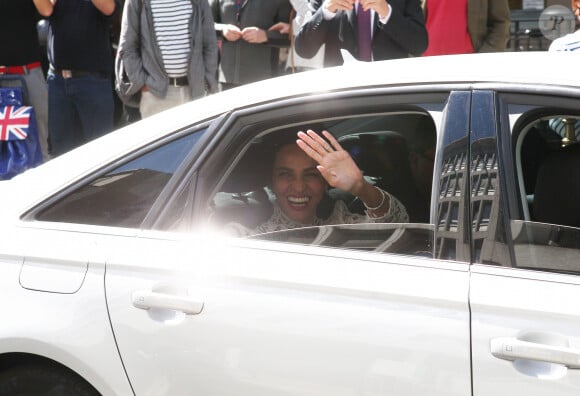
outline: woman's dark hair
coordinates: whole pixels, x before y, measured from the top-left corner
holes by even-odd
[[[263,163],[265,169],[272,170],[276,156],[281,149],[283,147],[290,144],[296,144],[296,140],[298,139],[297,134],[300,130],[305,132],[310,129],[320,132],[323,127],[317,124],[311,125],[302,125],[290,127],[278,130],[269,134],[263,138],[261,145],[263,148]]]

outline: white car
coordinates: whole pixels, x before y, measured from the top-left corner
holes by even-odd
[[[212,95],[123,128],[0,184],[0,395],[353,395],[489,396],[506,395],[578,395],[580,384],[580,161],[575,127],[580,115],[579,55],[541,52],[418,58],[363,64],[358,63],[278,78]],[[287,137],[306,127],[331,131],[355,160],[369,181],[389,191],[404,204],[411,219],[408,223],[341,225],[300,228],[242,238],[223,232],[232,221],[251,229],[269,217],[272,207],[267,156],[278,138]],[[352,211],[360,210],[356,197],[331,189],[328,198],[344,200]]]

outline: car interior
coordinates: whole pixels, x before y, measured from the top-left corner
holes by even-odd
[[[344,149],[348,151],[363,173],[367,181],[384,189],[394,195],[405,205],[412,222],[421,223],[429,223],[429,193],[425,200],[421,201],[417,192],[417,184],[421,182],[413,177],[409,156],[410,150],[435,152],[436,136],[435,124],[427,112],[405,112],[327,120],[283,127],[263,134],[258,133],[235,163],[210,203],[210,222],[215,225],[222,226],[231,222],[240,224],[249,229],[253,229],[268,219],[272,213],[274,196],[268,187],[275,146],[295,141],[297,131],[310,129],[320,132],[325,129],[334,135]],[[356,197],[337,189],[329,188],[328,197],[319,207],[319,217],[324,218],[330,215],[333,200],[343,200],[351,212],[364,214],[364,206]],[[421,189],[430,192],[431,184]],[[432,172],[428,180],[432,181]]]
[[[580,117],[563,114],[550,114],[537,117],[515,130],[515,161],[524,218],[512,220],[511,227],[515,256],[518,268],[537,269],[566,273],[578,273],[580,241],[580,141]]]
[[[580,143],[578,139],[580,135],[580,118],[562,115],[550,115],[536,120],[522,129],[518,137],[516,153],[518,178],[520,182],[520,189],[523,193],[524,211],[525,219],[531,221],[575,227],[580,227]]]

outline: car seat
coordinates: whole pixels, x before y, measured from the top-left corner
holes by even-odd
[[[547,156],[541,164],[537,176],[535,185],[533,213],[534,221],[576,227],[580,227],[580,144],[575,144],[556,151]]]
[[[251,229],[264,222],[271,216],[273,209],[271,198],[266,189],[270,175],[268,167],[263,165],[269,160],[266,156],[270,155],[261,144],[252,144],[248,149],[241,160],[237,163],[213,199],[211,206],[212,212],[210,218],[211,224],[223,225],[229,222],[239,223]]]
[[[412,174],[409,163],[407,139],[401,134],[393,131],[378,131],[370,133],[363,133],[349,136],[339,142],[349,152],[366,177],[370,178],[374,184],[396,197],[405,207],[413,222],[428,222],[428,214],[424,216],[418,216],[421,211],[421,203],[418,199],[418,194],[415,188]],[[349,206],[350,211],[360,213],[364,212],[364,206],[359,199],[354,199]]]

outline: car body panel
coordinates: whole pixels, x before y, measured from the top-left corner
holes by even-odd
[[[514,115],[508,115],[510,96],[498,99],[495,90],[474,92],[474,108],[487,109],[494,117],[474,117],[471,128],[472,234],[474,263],[471,267],[470,297],[472,342],[473,396],[495,395],[506,393],[537,395],[576,395],[580,389],[580,344],[578,329],[580,316],[579,295],[580,282],[577,275],[552,273],[547,271],[529,271],[534,267],[577,272],[578,263],[571,254],[565,268],[559,268],[555,254],[564,254],[555,243],[553,247],[541,246],[542,235],[551,228],[556,235],[559,227],[515,220],[519,217],[517,190],[511,151],[512,127],[508,122],[518,118]],[[520,96],[539,107],[549,100],[546,96],[527,94]],[[528,105],[512,111],[519,115],[533,109]],[[489,209],[486,214],[478,208],[486,205]],[[504,242],[513,239],[515,243],[510,246]],[[560,100],[552,97],[553,102]]]
[[[0,305],[4,318],[0,327],[0,350],[2,354],[14,353],[41,356],[71,368],[88,381],[102,394],[131,395],[132,391],[124,371],[110,327],[104,292],[105,267],[103,262],[96,262],[95,241],[93,235],[54,231],[42,231],[32,234],[26,229],[17,229],[8,235],[3,235],[2,250],[0,254],[0,288],[4,297]],[[70,268],[76,276],[79,267],[83,269],[82,282],[64,283],[52,278],[60,275]],[[38,268],[42,269],[43,275],[50,275],[51,278],[39,278]],[[23,272],[28,270],[31,276],[26,279],[23,285]],[[74,260],[72,254],[80,252],[81,260]],[[29,261],[35,266],[25,270]]]
[[[106,284],[111,320],[122,358],[136,393],[140,395],[175,394],[185,389],[206,395],[245,394],[285,394],[289,395],[381,393],[387,391],[412,395],[426,394],[469,395],[470,391],[467,291],[468,281],[467,264],[452,263],[438,267],[430,261],[352,252],[352,258],[344,258],[334,249],[298,247],[290,250],[283,244],[276,250],[269,244],[224,244],[222,239],[200,238],[179,242],[147,238],[131,240],[136,244],[107,258]],[[185,294],[203,304],[203,311],[194,315],[158,308],[143,310],[131,304],[132,294],[138,291]],[[128,253],[142,251],[146,245],[147,255]],[[159,370],[171,366],[172,370]]]
[[[579,359],[580,355],[580,283],[577,276],[552,274],[548,275],[524,270],[478,266],[472,267],[470,287],[470,303],[472,318],[473,364],[474,382],[474,396],[496,395],[503,392],[533,395],[576,395],[580,390],[580,370],[568,368],[562,364],[530,360],[515,356],[512,360],[503,359],[492,355],[491,349],[492,340],[505,337],[515,341],[526,341],[538,346],[561,348],[573,352]],[[546,353],[558,360],[557,350]]]

